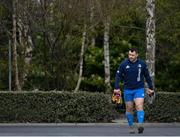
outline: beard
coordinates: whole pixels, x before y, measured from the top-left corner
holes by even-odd
[[[136,58],[130,58],[128,59],[132,62],[134,62],[138,59]]]

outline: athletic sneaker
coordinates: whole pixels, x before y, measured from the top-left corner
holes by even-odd
[[[144,129],[143,124],[142,123],[138,123],[137,128],[138,128],[138,132],[139,134],[143,133]]]
[[[135,129],[134,125],[130,126],[129,127],[129,133],[131,134],[135,134]]]

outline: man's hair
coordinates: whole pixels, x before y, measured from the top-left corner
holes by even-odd
[[[138,52],[137,48],[133,47],[129,49],[129,51],[138,53]]]

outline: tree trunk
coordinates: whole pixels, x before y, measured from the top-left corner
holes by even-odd
[[[19,47],[22,49],[21,54],[22,56],[24,54],[24,50],[26,47],[24,43],[25,41],[24,42],[23,28],[24,27],[21,19],[22,19],[21,15],[18,15],[17,22],[18,37],[17,42],[19,43]],[[21,83],[21,87],[23,87],[24,83],[24,76],[25,72],[24,74],[25,69],[23,69],[25,68],[21,69],[21,72],[19,76],[19,82]],[[25,66],[24,63],[23,66]]]
[[[17,9],[19,14],[18,15],[17,21],[18,35],[18,41],[20,48],[21,46],[22,52],[21,50],[21,55],[24,55],[21,58],[24,60],[23,65],[23,69],[21,69],[21,74],[19,76],[19,80],[22,88],[24,86],[25,82],[26,80],[27,82],[27,76],[29,72],[29,70],[30,62],[32,58],[32,47],[33,47],[32,43],[32,39],[28,31],[29,31],[29,25],[26,23],[28,22],[27,14],[27,10],[29,10],[25,7],[28,5],[22,4],[19,9]],[[27,16],[24,16],[25,15],[27,15]]]
[[[12,16],[13,20],[13,29],[12,33],[13,45],[13,66],[14,72],[15,86],[15,90],[21,91],[21,87],[19,81],[18,71],[17,58],[17,40],[16,36],[17,28],[16,23],[17,23],[16,8],[18,2],[17,0],[13,0],[13,12]]]
[[[150,72],[150,77],[151,75],[153,83],[154,85],[155,69],[155,48],[156,44],[155,35],[155,0],[146,0],[146,6],[147,14],[146,31],[146,41],[147,47],[146,58],[146,62]]]
[[[102,10],[102,8],[100,2],[101,1],[96,0],[96,4],[97,4],[100,15],[100,17],[101,17],[104,24],[105,29],[104,30],[104,63],[105,79],[105,83],[107,87],[106,90],[106,92],[110,90],[111,89],[110,84],[110,59],[109,55],[110,57],[109,48],[109,35],[110,23],[111,19],[110,21],[111,14],[109,13],[108,12],[108,8],[106,7],[107,9]],[[112,6],[113,7],[115,3],[115,1],[111,1],[111,5],[110,7]],[[113,9],[111,8],[110,8],[111,10]],[[104,14],[103,12],[104,10]],[[109,4],[108,5],[109,7]]]
[[[87,36],[86,28],[86,24],[84,27],[84,31],[82,37],[82,44],[81,48],[80,61],[79,74],[79,78],[74,92],[77,92],[79,89],[81,83],[83,70],[83,62],[84,52],[86,41],[86,34]]]
[[[24,44],[25,48],[24,46],[25,51],[24,54],[25,54],[24,61],[25,65],[25,69],[23,75],[22,86],[23,86],[25,81],[27,81],[27,76],[29,72],[29,69],[30,63],[32,59],[32,57],[33,45],[31,36],[28,34],[29,27],[28,25],[24,25]]]
[[[9,37],[9,41],[8,54],[9,58],[8,59],[9,73],[9,91],[13,90],[12,89],[12,84],[11,86],[12,80],[12,68],[11,55],[11,41]]]
[[[94,11],[95,9],[94,4],[94,0],[91,0],[91,2],[90,6],[91,4],[90,9],[90,22],[92,27],[91,28],[91,38],[90,36],[91,40],[91,46],[95,46],[95,37],[94,33],[95,35],[94,21]]]
[[[109,30],[110,24],[108,18],[107,21],[105,23],[104,38],[104,64],[105,78],[105,84],[108,86],[110,86],[110,66],[109,51]]]

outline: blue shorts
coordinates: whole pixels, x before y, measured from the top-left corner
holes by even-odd
[[[125,102],[132,101],[134,101],[135,98],[144,98],[144,88],[139,88],[141,89],[135,89],[131,90],[127,89],[124,89],[124,98]]]

